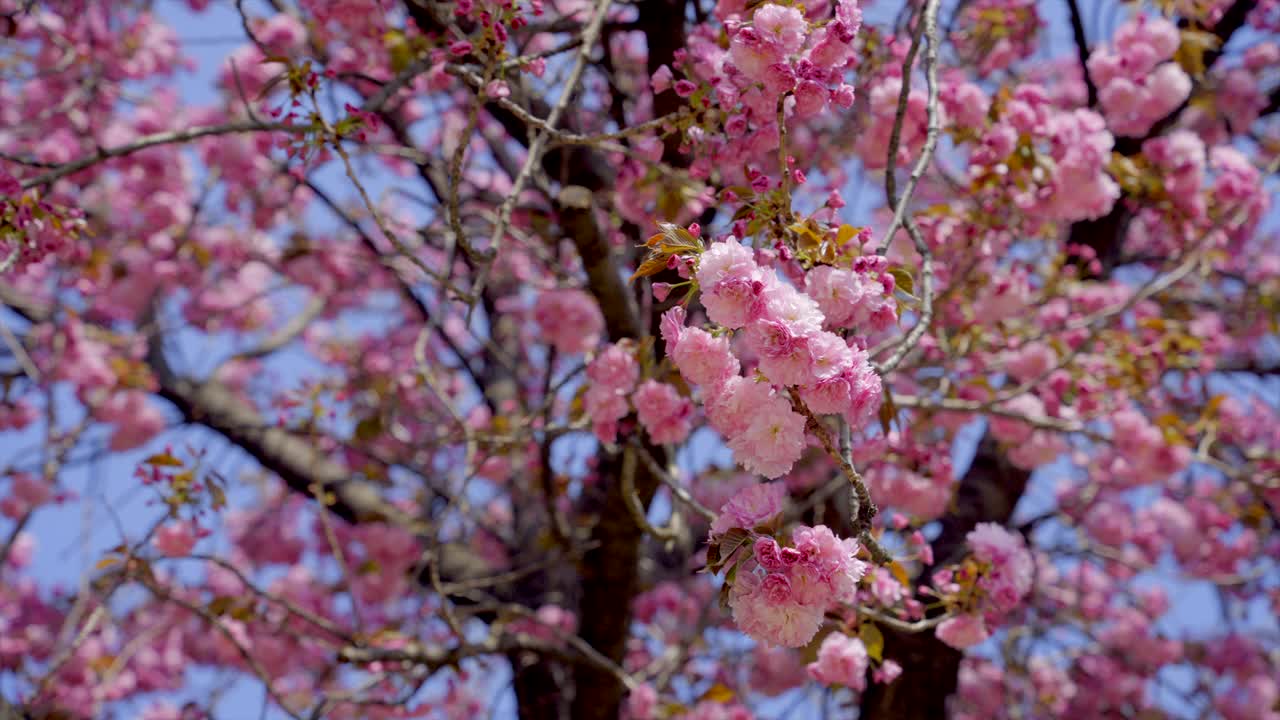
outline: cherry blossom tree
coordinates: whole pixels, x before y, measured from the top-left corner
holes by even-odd
[[[0,470],[0,718],[106,718],[631,718],[1280,718],[1280,357],[1280,244],[1272,202],[1280,154],[1280,4],[1272,0],[1177,2],[752,0],[0,0]],[[73,584],[50,581],[38,548],[82,533],[108,538]],[[195,49],[210,27],[237,33],[212,67],[196,62]],[[40,518],[101,517],[80,529]]]

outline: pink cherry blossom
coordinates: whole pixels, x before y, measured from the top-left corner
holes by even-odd
[[[549,341],[559,352],[570,354],[582,353],[592,348],[600,338],[605,323],[595,299],[581,291],[563,289],[540,292],[534,310],[534,316],[538,325]]]
[[[958,649],[965,649],[985,641],[990,635],[981,616],[967,614],[964,614],[949,618],[938,625],[935,631],[938,638],[947,644]]]
[[[774,404],[775,410],[758,414],[747,425],[741,434],[729,438],[728,446],[734,451],[735,459],[749,471],[772,479],[786,474],[800,457],[805,447],[805,418],[793,410]]]
[[[1013,609],[1031,589],[1034,571],[1034,563],[1022,537],[994,523],[980,523],[966,537],[966,541],[976,558],[990,564],[991,571],[982,582],[988,600],[996,610],[1003,613]]]
[[[734,329],[745,325],[766,277],[757,265],[750,250],[742,246],[737,240],[731,238],[726,241],[712,244],[700,257],[695,277],[702,288],[702,301],[711,320],[727,328]]]
[[[818,682],[829,685],[842,685],[861,692],[865,687],[869,659],[866,648],[861,640],[838,632],[834,632],[826,636],[819,648],[817,660],[807,666],[808,674]]]
[[[722,506],[711,528],[711,535],[722,534],[735,527],[750,529],[768,522],[782,512],[786,489],[782,483],[756,483],[741,490]]]
[[[189,521],[174,521],[165,524],[158,528],[153,539],[153,544],[161,554],[170,557],[182,557],[190,554],[197,540],[196,530]]]
[[[655,443],[680,443],[688,436],[690,429],[690,416],[692,412],[692,406],[689,400],[680,396],[673,386],[648,379],[638,387],[632,397],[637,413],[638,418]]]
[[[671,353],[673,361],[686,380],[697,385],[714,387],[739,373],[740,366],[738,358],[733,354],[727,337],[715,337],[700,328],[690,328],[682,334],[680,343]]]
[[[734,584],[729,600],[735,622],[742,631],[765,643],[787,647],[800,647],[806,644],[814,637],[822,622],[823,610],[817,606],[801,604],[792,598],[777,600],[766,591],[764,581],[753,574],[745,574]]]

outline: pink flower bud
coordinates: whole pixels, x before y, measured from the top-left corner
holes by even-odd
[[[764,580],[762,587],[763,590],[771,602],[776,603],[782,603],[787,601],[791,598],[792,588],[791,583],[787,576],[780,573],[771,573]]]
[[[671,88],[673,77],[671,70],[666,64],[662,64],[654,73],[651,79],[651,88],[655,94],[663,92]]]
[[[757,562],[768,571],[782,571],[786,566],[779,551],[779,546],[773,538],[761,537],[756,540],[754,547],[754,555]]]
[[[508,84],[502,80],[493,80],[488,83],[485,88],[485,92],[488,97],[498,99],[509,97],[511,93]]]

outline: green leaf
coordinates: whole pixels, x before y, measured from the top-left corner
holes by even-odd
[[[638,278],[651,276],[665,269],[667,265],[669,254],[658,252],[653,252],[639,266],[629,279],[629,282],[633,282]]]
[[[1206,69],[1205,55],[1209,52],[1218,50],[1222,41],[1213,33],[1208,31],[1188,28],[1181,31],[1181,41],[1173,59],[1190,75],[1194,78],[1202,78]]]
[[[658,224],[661,230],[660,234],[662,238],[660,244],[663,249],[673,254],[680,254],[685,251],[694,252],[700,252],[704,249],[702,242],[686,229],[671,223],[659,222]]]
[[[883,634],[873,622],[862,623],[859,629],[859,636],[867,650],[868,656],[877,662],[883,662],[884,639]]]
[[[732,528],[721,538],[720,545],[720,550],[721,562],[728,562],[733,556],[736,551],[750,540],[751,536],[746,530],[739,528]]]
[[[252,601],[247,601],[230,609],[230,616],[234,619],[242,622],[246,622],[255,618],[256,614]]]
[[[706,553],[706,566],[707,570],[713,573],[717,572],[722,565],[719,542],[715,542],[708,545]]]
[[[915,286],[914,285],[914,280],[910,272],[906,268],[900,267],[891,267],[888,272],[895,279],[896,287],[909,295],[914,295]]]
[[[410,65],[413,59],[413,51],[404,33],[399,30],[390,30],[384,34],[383,40],[389,56],[391,69],[398,74]]]

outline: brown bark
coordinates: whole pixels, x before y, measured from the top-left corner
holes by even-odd
[[[598,518],[590,538],[598,545],[581,559],[579,581],[581,593],[578,611],[581,638],[616,663],[623,657],[631,619],[631,601],[639,591],[638,561],[644,533],[631,517],[619,483],[620,457],[604,456],[598,469],[601,495],[591,498],[595,506],[584,508],[584,513]],[[640,337],[640,326],[630,288],[624,282],[607,239],[599,230],[592,214],[589,191],[582,187],[568,187],[558,198],[561,225],[574,241],[588,277],[588,287],[597,300],[605,317],[610,340]],[[575,720],[616,719],[624,690],[618,678],[592,665],[580,664],[575,668],[572,716]],[[642,463],[636,470],[635,485],[641,504],[646,507],[656,490],[657,480]]]

